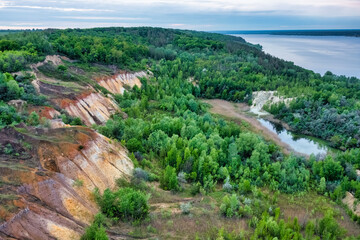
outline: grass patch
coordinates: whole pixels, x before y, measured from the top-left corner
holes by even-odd
[[[79,179],[76,179],[73,184],[74,187],[82,187],[84,183],[84,181]]]
[[[11,200],[17,200],[18,198],[19,197],[13,194],[0,194],[0,201]]]
[[[45,64],[39,67],[38,66],[39,71],[43,73],[46,77],[58,79],[67,82],[76,82],[83,85],[88,84],[93,82],[93,81],[84,76],[76,74],[72,72],[67,70],[63,70],[60,68],[50,63],[45,63]]]
[[[29,169],[24,165],[19,163],[7,162],[0,162],[0,168],[8,168],[12,170],[25,171],[29,171]]]

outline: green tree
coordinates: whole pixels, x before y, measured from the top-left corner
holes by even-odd
[[[172,166],[167,166],[165,169],[163,174],[160,179],[160,187],[164,189],[165,190],[171,190],[176,191],[180,188],[179,187],[178,181],[176,173],[175,168],[171,167]]]
[[[323,163],[323,167],[322,176],[326,178],[326,180],[331,181],[337,180],[342,178],[343,174],[343,168],[339,162],[334,161],[332,157],[330,156],[326,157],[326,158]]]
[[[319,193],[324,194],[326,189],[326,181],[324,177],[323,176],[320,180],[320,183],[318,189]]]
[[[8,89],[8,93],[9,99],[16,99],[21,97],[24,93],[24,89],[21,87],[19,87],[18,83],[14,80],[10,80],[7,84]]]

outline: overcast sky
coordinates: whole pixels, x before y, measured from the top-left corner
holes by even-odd
[[[0,0],[0,29],[49,28],[85,28],[105,26],[155,26],[171,28],[202,30],[261,30],[284,29],[360,29],[360,0],[200,0],[196,1],[192,0],[60,0]]]

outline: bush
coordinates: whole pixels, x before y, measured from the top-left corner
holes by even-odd
[[[4,150],[3,150],[5,154],[9,155],[13,153],[14,151],[14,150],[11,144],[9,142],[4,148]]]
[[[332,211],[328,211],[322,219],[318,222],[317,227],[317,232],[319,236],[323,239],[343,239],[344,235],[345,235],[346,231],[340,227],[335,219],[334,219]]]
[[[240,193],[244,194],[246,193],[250,193],[251,191],[251,184],[249,180],[243,180],[242,183],[239,184],[239,189]]]
[[[230,183],[230,179],[231,178],[227,177],[224,184],[223,185],[223,189],[226,193],[227,192],[231,193],[233,189],[232,185]]]
[[[139,179],[146,181],[150,180],[149,179],[149,173],[146,171],[140,168],[135,168],[133,174],[134,178]]]
[[[126,143],[126,146],[127,148],[130,152],[143,151],[142,142],[139,140],[135,138],[133,138],[129,139]]]
[[[136,220],[141,220],[145,219],[148,215],[149,211],[149,207],[148,200],[149,196],[145,195],[143,192],[127,187],[114,192],[109,189],[105,189],[103,196],[100,196],[99,191],[95,191],[96,199],[100,207],[102,212],[107,216],[111,218],[120,219],[124,221],[129,220],[135,221]]]
[[[17,112],[15,108],[4,103],[0,101],[0,128],[2,128],[4,126],[9,125],[13,123],[18,123],[21,121],[21,117]],[[1,84],[0,87],[1,89]]]
[[[75,117],[70,123],[70,125],[83,125],[82,121],[79,117]]]
[[[197,183],[192,184],[190,188],[190,193],[194,196],[200,192],[200,189],[201,185],[198,181]]]
[[[32,126],[36,126],[39,125],[40,121],[39,116],[36,112],[31,112],[31,113],[28,118],[27,121],[28,124]]]
[[[180,205],[180,208],[183,214],[189,214],[192,207],[191,203],[189,202],[185,203],[181,203]]]
[[[230,198],[227,196],[224,197],[222,201],[222,203],[220,207],[220,210],[223,215],[230,218],[234,216],[237,216],[240,209],[240,202],[236,194],[232,194]]]
[[[67,67],[63,65],[60,65],[56,68],[60,71],[61,71],[65,72],[67,69]]]
[[[326,189],[326,181],[324,177],[323,176],[320,180],[320,183],[318,187],[318,191],[320,194],[324,194]]]
[[[167,166],[161,178],[160,179],[160,187],[164,189],[165,190],[171,190],[176,191],[180,188],[179,187],[178,181],[176,173],[175,168],[171,167],[172,166]]]
[[[108,240],[108,238],[106,232],[106,231],[103,225],[104,225],[105,217],[101,214],[96,214],[94,222],[90,226],[85,229],[85,233],[81,238],[81,240]]]
[[[215,187],[217,183],[217,181],[214,181],[212,175],[209,174],[208,176],[203,178],[203,188],[207,194],[208,193],[213,192],[215,189]]]
[[[186,178],[186,176],[184,172],[179,172],[178,177],[177,175],[178,182],[182,184],[186,184],[187,183]]]

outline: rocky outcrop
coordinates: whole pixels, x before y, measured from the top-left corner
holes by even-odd
[[[90,126],[93,124],[103,124],[109,119],[112,114],[116,113],[119,109],[115,102],[111,99],[104,96],[99,93],[90,93],[90,94],[83,96],[78,97],[75,101],[62,101],[61,107],[66,110],[69,115],[75,117],[79,117],[86,125]]]
[[[2,158],[0,153],[0,182],[5,183],[0,186],[0,192],[4,197],[0,198],[0,238],[31,239],[79,239],[87,225],[91,223],[93,217],[99,210],[94,201],[92,193],[96,187],[101,191],[115,186],[115,179],[122,177],[127,178],[132,172],[133,164],[126,154],[126,150],[119,144],[114,144],[107,138],[86,127],[72,127],[52,129],[32,129],[21,127],[15,128],[5,128],[0,133],[1,145],[10,145],[21,155],[16,158]],[[26,142],[32,142],[31,149],[21,146]],[[6,220],[1,224],[1,219]]]
[[[48,55],[43,62],[39,62],[35,64],[32,64],[31,67],[32,69],[36,69],[36,68],[45,64],[46,63],[51,63],[55,65],[56,66],[60,65],[61,63],[62,65],[62,59],[67,60],[68,60],[68,58],[60,56],[61,55]]]
[[[346,192],[345,198],[342,201],[354,214],[360,217],[360,205],[355,197],[350,192]]]
[[[27,102],[23,100],[17,99],[19,100],[12,100],[8,102],[8,105],[15,107],[18,112],[22,112],[25,108],[25,107],[27,104]]]
[[[263,111],[263,106],[266,104],[272,104],[280,102],[285,102],[283,103],[288,104],[294,99],[292,98],[286,98],[277,95],[277,91],[259,91],[251,93],[253,97],[252,101],[252,104],[250,108],[250,112],[251,112],[258,115],[264,115],[268,114],[267,112]]]
[[[143,77],[147,77],[147,73],[143,71],[139,72],[132,73],[126,72],[122,72],[113,76],[109,77],[104,77],[97,79],[99,85],[105,88],[112,93],[117,94],[123,94],[125,90],[125,86],[127,86],[131,88],[135,86],[141,87],[141,83],[139,79]]]
[[[52,129],[57,128],[69,127],[72,125],[66,124],[61,120],[63,119],[51,119],[49,123],[51,129],[52,127]]]

